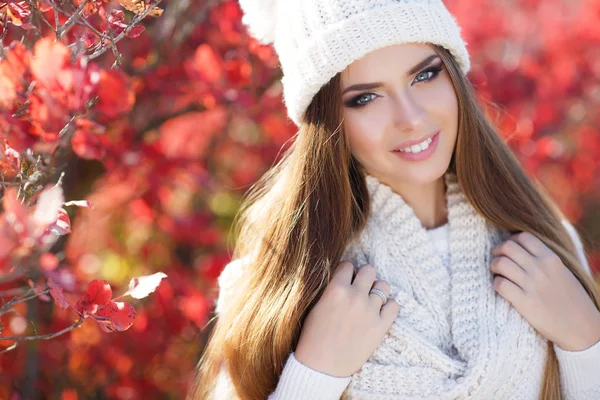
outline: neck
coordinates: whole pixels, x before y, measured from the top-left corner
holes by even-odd
[[[391,189],[402,197],[406,204],[412,208],[416,216],[421,222],[424,228],[429,229],[440,227],[448,222],[448,213],[445,194],[446,190],[443,176],[433,182],[424,184],[410,185],[400,183],[390,184]]]

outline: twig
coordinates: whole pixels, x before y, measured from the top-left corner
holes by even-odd
[[[148,7],[145,11],[140,14],[137,14],[131,21],[127,28],[123,31],[115,38],[113,39],[115,43],[119,41],[129,33],[133,28],[162,2],[162,0],[156,0],[153,4]],[[96,58],[103,54],[108,49],[104,48],[105,49],[100,50],[89,56],[90,61],[91,60]]]
[[[32,11],[33,11],[33,15],[35,15],[43,21],[52,31],[56,32],[55,28],[54,28],[39,9],[36,2],[31,0],[27,0],[27,3]]]
[[[6,353],[15,349],[18,347],[18,342],[15,342],[15,343],[7,348],[0,351],[0,355]]]
[[[21,269],[18,273],[14,273],[5,275],[0,277],[0,283],[12,282],[11,281],[27,276],[25,275]]]
[[[82,316],[78,321],[72,325],[57,332],[52,333],[43,335],[21,336],[0,336],[0,340],[10,340],[18,342],[24,341],[41,340],[48,340],[64,334],[78,327],[83,323],[84,319]]]
[[[84,0],[75,11],[68,19],[63,25],[57,28],[57,35],[59,35],[59,40],[75,23],[76,18],[81,17],[81,13],[88,2],[88,0]]]
[[[10,296],[21,295],[28,291],[30,289],[26,287],[22,288],[20,288],[10,289],[2,291],[0,291],[0,297]]]
[[[99,31],[87,21],[84,17],[83,19],[77,20],[76,23],[83,25],[87,27],[98,36],[102,39],[108,41],[111,49],[116,59],[120,59],[120,55],[116,46],[116,41],[114,37],[105,34]],[[96,51],[92,55],[88,56],[88,59],[93,59],[95,54],[101,55],[105,52],[107,48],[101,43],[101,47]]]
[[[56,31],[55,29],[57,40],[60,40],[60,37],[58,33],[61,27],[60,28],[60,24],[59,15],[56,7],[53,7],[53,10],[55,19]],[[53,2],[54,4],[54,1]]]
[[[179,46],[198,25],[206,20],[209,12],[212,9],[222,2],[222,0],[211,0],[203,5],[203,9],[196,15],[192,19],[181,25],[176,33],[173,37],[170,44],[169,48],[175,48],[175,46]]]
[[[2,32],[0,35],[0,60],[5,60],[6,58],[6,53],[4,43],[4,39],[6,36],[8,32],[8,15],[5,11],[5,13],[1,14],[2,21],[0,21],[0,25],[3,27]]]
[[[29,296],[21,298],[16,297],[11,300],[0,307],[0,316],[6,313],[8,309],[12,307],[15,304],[21,303],[32,299],[41,296],[42,294],[46,294],[49,293],[49,289],[47,289],[41,292],[35,293]]]

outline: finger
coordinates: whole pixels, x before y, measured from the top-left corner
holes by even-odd
[[[521,306],[523,303],[525,296],[524,291],[518,286],[509,280],[501,276],[497,276],[494,278],[493,285],[494,289],[518,311],[520,312]]]
[[[494,258],[490,264],[490,270],[494,273],[502,276],[517,285],[523,290],[524,290],[527,279],[529,278],[525,270],[509,258],[504,256],[500,256]]]
[[[352,283],[352,279],[354,272],[354,268],[353,264],[348,261],[342,261],[337,267],[332,276],[331,283],[336,283],[344,285],[349,285]]]
[[[380,315],[382,320],[385,324],[388,329],[396,318],[399,312],[400,307],[398,303],[393,299],[389,298],[386,304],[381,307]]]
[[[362,294],[367,294],[373,285],[376,275],[376,271],[373,266],[368,264],[363,264],[358,270],[354,279],[352,286]]]
[[[492,250],[492,255],[497,257],[502,256],[508,257],[522,268],[529,273],[532,268],[534,267],[535,263],[534,257],[518,243],[514,241],[509,239],[497,246]]]
[[[547,247],[546,244],[534,235],[530,233],[526,232],[521,232],[511,236],[509,239],[514,241],[521,245],[522,247],[535,257],[542,257],[546,256],[553,251]]]
[[[381,280],[376,280],[372,287],[372,288],[379,289],[385,294],[386,298],[389,296],[390,288],[389,284],[385,281]],[[383,299],[378,295],[374,293],[369,293],[369,301],[371,305],[375,308],[380,309],[384,304]]]

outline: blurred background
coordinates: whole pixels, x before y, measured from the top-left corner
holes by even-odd
[[[69,267],[59,270],[64,282],[71,281],[75,292],[92,279],[106,279],[117,293],[124,292],[131,277],[163,271],[168,275],[153,295],[134,303],[138,315],[132,327],[125,332],[105,333],[90,319],[68,334],[46,341],[27,341],[13,351],[0,354],[0,399],[183,399],[208,333],[216,295],[216,278],[229,260],[234,239],[228,233],[243,194],[275,161],[295,131],[282,103],[281,73],[274,50],[249,38],[241,21],[241,12],[236,0],[165,0],[160,4],[163,14],[143,21],[146,30],[137,37],[120,40],[116,47],[121,55],[119,91],[103,86],[119,109],[99,122],[107,127],[99,144],[84,143],[85,149],[70,157],[63,183],[66,199],[86,199],[94,203],[94,210],[70,210],[72,232],[52,248]],[[473,70],[468,74],[489,114],[528,172],[539,179],[578,229],[587,245],[596,278],[600,272],[600,0],[446,0],[447,7],[456,17],[471,56]],[[23,319],[34,322],[38,332],[54,332],[73,322],[73,311],[59,309],[53,302],[35,301],[19,304],[18,313],[2,316],[3,335],[23,333]],[[108,69],[116,59],[110,50],[93,61]],[[8,341],[0,341],[0,350],[12,344]],[[89,151],[102,153],[91,157]]]

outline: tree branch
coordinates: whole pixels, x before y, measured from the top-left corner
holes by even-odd
[[[163,0],[156,0],[153,4],[149,5],[149,7],[140,14],[137,14],[131,21],[127,28],[123,31],[116,37],[111,39],[113,46],[122,39],[143,19],[159,5]],[[88,57],[89,60],[92,60],[98,57],[108,50],[104,48],[97,51]]]
[[[24,302],[39,296],[43,294],[45,294],[49,293],[49,289],[47,289],[42,292],[36,293],[35,293],[29,296],[21,298],[16,297],[11,300],[0,307],[0,316],[3,315],[8,312],[8,311],[13,305]]]
[[[57,332],[43,335],[21,336],[0,336],[0,340],[10,340],[18,342],[24,341],[41,340],[48,340],[64,334],[78,327],[83,323],[84,319],[82,316],[78,321],[71,325]]]
[[[0,355],[6,353],[15,349],[18,347],[18,342],[15,342],[14,344],[0,351]]]

